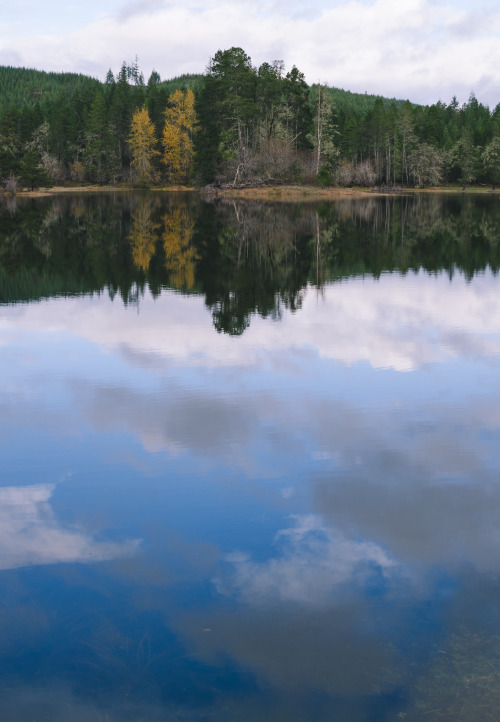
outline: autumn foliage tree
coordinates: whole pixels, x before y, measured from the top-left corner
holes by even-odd
[[[159,153],[156,149],[156,138],[154,125],[151,120],[147,109],[145,106],[134,112],[132,119],[130,135],[128,139],[131,153],[131,165],[137,176],[137,180],[140,185],[148,185],[155,181],[156,175],[154,162]]]
[[[185,181],[192,175],[194,160],[193,137],[196,125],[195,98],[193,91],[189,89],[186,91],[176,90],[169,97],[167,106],[165,110],[165,124],[162,137],[163,153],[162,160],[166,167],[170,180],[176,182]]]

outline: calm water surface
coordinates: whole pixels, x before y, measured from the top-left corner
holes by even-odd
[[[2,722],[155,722],[177,720],[300,722],[495,720],[500,719],[500,201],[497,196],[431,196],[298,206],[200,200],[191,196],[109,194],[4,202],[0,206],[0,697]]]

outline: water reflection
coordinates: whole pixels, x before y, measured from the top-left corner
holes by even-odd
[[[23,487],[0,487],[0,569],[4,570],[34,565],[74,562],[91,563],[133,555],[136,551],[140,541],[131,541],[124,543],[100,542],[84,531],[76,528],[65,529],[55,518],[49,503],[56,485],[45,485]]]
[[[131,227],[129,237],[131,245],[133,262],[140,271],[145,272],[148,270],[152,258],[155,253],[158,234],[157,232],[160,227],[160,223],[154,223],[152,219],[152,203],[150,198],[146,198],[143,202],[139,203],[137,208],[132,212],[131,219]]]
[[[6,302],[57,295],[107,290],[112,298],[118,291],[126,303],[136,301],[147,284],[155,297],[166,287],[203,294],[218,331],[241,335],[254,314],[279,319],[283,309],[300,309],[304,290],[309,282],[319,287],[332,281],[368,274],[378,279],[382,273],[395,271],[460,272],[468,279],[488,267],[496,273],[499,267],[500,204],[495,196],[463,197],[430,196],[342,201],[336,204],[294,206],[226,201],[205,204],[193,196],[124,195],[44,199],[23,202],[3,201],[0,211],[0,239],[1,301]]]
[[[167,271],[175,288],[186,288],[191,291],[195,283],[195,273],[196,263],[199,259],[195,247],[191,242],[194,230],[194,219],[188,214],[186,206],[177,206],[171,213],[163,216],[164,229],[162,239]]]
[[[323,607],[330,604],[336,591],[348,583],[352,585],[353,577],[361,586],[372,581],[372,576],[386,575],[394,564],[383,549],[370,542],[351,540],[325,525],[319,515],[292,515],[293,526],[278,531],[275,540],[282,548],[281,555],[260,563],[254,562],[248,554],[231,554],[226,556],[226,561],[234,568],[227,579],[215,579],[217,591],[223,594],[236,594],[250,604],[259,605],[273,603],[292,602],[304,607]]]
[[[329,358],[349,365],[365,361],[375,368],[392,368],[399,371],[409,371],[453,359],[493,358],[500,352],[500,301],[497,291],[497,279],[488,271],[469,282],[462,275],[456,274],[452,283],[446,275],[431,276],[410,272],[403,278],[394,274],[383,275],[378,279],[356,278],[347,283],[324,286],[320,296],[310,287],[301,292],[301,309],[296,315],[284,314],[279,323],[271,324],[257,315],[237,345],[227,334],[214,335],[206,306],[199,294],[189,297],[168,292],[154,298],[147,289],[135,300],[136,315],[131,315],[124,304],[106,305],[97,297],[73,300],[52,300],[42,308],[36,304],[15,306],[7,312],[1,310],[0,343],[6,343],[10,333],[35,330],[45,325],[53,331],[69,332],[136,361],[137,365],[167,366],[174,361],[190,366],[242,365],[255,367],[269,362],[295,373],[308,372],[300,370],[311,357]],[[190,325],[190,336],[185,333],[186,323]]]
[[[127,194],[49,199],[2,206],[0,220],[0,461],[4,473],[0,486],[0,567],[4,592],[0,614],[2,719],[74,720],[300,720],[495,719],[498,715],[499,536],[500,404],[499,391],[498,201],[494,196],[391,198],[302,207],[233,202],[205,203],[195,197]]]

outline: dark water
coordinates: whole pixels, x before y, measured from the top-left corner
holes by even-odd
[[[0,217],[0,712],[1,722],[297,721],[496,720],[500,719],[500,199],[496,196],[426,196],[302,206],[203,201],[193,196],[122,194],[1,202]]]

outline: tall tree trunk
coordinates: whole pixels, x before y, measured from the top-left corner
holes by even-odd
[[[317,148],[316,171],[316,175],[319,175],[320,166],[321,150],[322,130],[321,105],[321,84],[319,84],[318,89],[318,103],[317,126]]]

